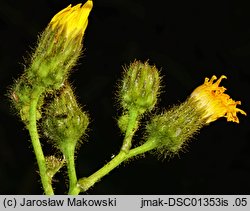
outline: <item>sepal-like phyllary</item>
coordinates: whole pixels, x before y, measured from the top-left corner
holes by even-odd
[[[84,134],[86,130],[89,123],[89,119],[87,113],[83,112],[81,108],[78,104],[70,86],[67,82],[64,87],[60,90],[60,94],[57,96],[55,96],[51,103],[46,107],[45,112],[45,116],[42,122],[42,126],[44,133],[54,144],[58,148],[63,152],[66,147],[70,145],[74,148]]]
[[[150,66],[147,62],[143,63],[139,61],[135,61],[127,68],[125,68],[124,76],[120,88],[119,93],[120,102],[122,106],[125,111],[136,110],[140,114],[142,114],[153,109],[157,101],[157,98],[159,94],[160,82],[160,78],[158,70],[155,66]]]

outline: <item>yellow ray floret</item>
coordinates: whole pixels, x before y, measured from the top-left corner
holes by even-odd
[[[80,4],[78,4],[75,6],[71,7],[71,5],[70,5],[56,14],[52,19],[50,23],[50,26],[51,24],[53,30],[58,27],[60,34],[63,30],[65,32],[66,38],[73,38],[76,36],[83,36],[88,23],[88,17],[91,10],[93,6],[93,4],[92,0],[88,0],[84,5]]]
[[[216,76],[212,76],[212,77],[209,81],[209,78],[205,78],[205,82],[194,90],[191,95],[191,99],[195,100],[196,103],[198,108],[203,110],[204,111],[204,115],[202,115],[202,118],[206,119],[206,123],[209,123],[214,121],[221,117],[226,117],[228,121],[232,121],[238,123],[239,123],[239,120],[237,116],[237,112],[241,112],[239,113],[246,115],[246,113],[242,110],[236,107],[236,106],[241,104],[241,102],[239,101],[235,101],[230,98],[230,96],[224,93],[226,89],[222,86],[220,87],[219,85],[222,79],[226,78],[227,77],[223,75],[216,81],[214,81],[218,78]]]

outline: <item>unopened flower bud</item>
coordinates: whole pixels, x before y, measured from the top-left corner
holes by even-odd
[[[65,148],[69,143],[74,147],[78,142],[81,137],[84,133],[89,123],[88,115],[82,111],[77,102],[74,95],[72,90],[69,84],[66,84],[61,91],[60,95],[55,97],[51,103],[46,107],[45,116],[43,120],[43,125],[42,123],[44,133],[55,145],[57,147],[63,152]]]
[[[122,81],[122,85],[121,85],[119,94],[121,103],[124,110],[132,110],[132,109],[136,110],[141,114],[147,111],[151,111],[154,107],[156,103],[159,92],[160,84],[160,79],[158,71],[155,66],[150,66],[147,62],[143,63],[139,61],[135,61],[127,68],[125,68],[124,77]]]

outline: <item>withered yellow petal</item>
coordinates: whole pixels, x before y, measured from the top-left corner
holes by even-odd
[[[227,77],[223,75],[216,81],[214,81],[218,78],[216,76],[212,76],[212,77],[209,81],[209,78],[205,78],[205,82],[194,90],[191,95],[191,99],[195,100],[196,103],[198,108],[203,110],[205,112],[202,116],[202,118],[206,119],[206,123],[209,123],[214,121],[221,117],[226,117],[228,121],[232,121],[238,123],[239,123],[239,120],[237,116],[237,112],[241,112],[239,113],[246,115],[246,113],[242,110],[236,107],[236,106],[241,104],[241,102],[239,101],[235,101],[230,98],[230,96],[224,93],[226,89],[222,85],[221,87],[219,86],[221,81]]]

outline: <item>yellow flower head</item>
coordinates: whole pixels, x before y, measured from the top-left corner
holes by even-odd
[[[216,76],[212,76],[212,77],[209,81],[209,78],[205,78],[205,82],[194,90],[191,95],[191,99],[195,100],[196,103],[198,108],[204,110],[205,112],[202,118],[206,119],[206,123],[209,123],[214,121],[221,117],[226,117],[228,121],[232,121],[238,123],[239,123],[239,120],[237,116],[237,112],[241,112],[239,113],[246,115],[246,113],[242,110],[238,108],[236,108],[236,106],[241,104],[241,102],[239,101],[235,101],[230,98],[231,97],[223,92],[227,89],[221,86],[220,88],[219,85],[222,79],[226,78],[227,77],[223,75],[216,81],[214,81],[218,78]]]
[[[93,4],[92,0],[88,0],[84,5],[80,4],[78,4],[75,6],[71,7],[71,5],[70,5],[66,8],[62,10],[53,17],[50,23],[50,26],[51,24],[53,30],[56,28],[60,29],[59,30],[59,34],[63,31],[65,32],[66,38],[73,38],[80,35],[82,37],[87,26],[88,22],[88,17],[91,10],[93,6]]]

